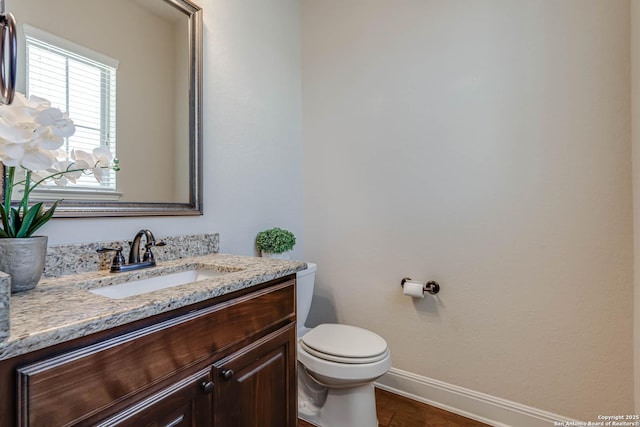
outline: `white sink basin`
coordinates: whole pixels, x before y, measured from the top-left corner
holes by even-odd
[[[227,273],[204,269],[194,269],[151,278],[137,280],[124,283],[90,290],[93,293],[115,299],[121,299],[154,291],[168,288],[184,284],[191,283],[227,274]]]

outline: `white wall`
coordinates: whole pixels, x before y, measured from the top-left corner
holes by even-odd
[[[397,368],[570,417],[595,420],[598,414],[633,414],[632,318],[633,314],[630,116],[630,43],[629,2],[625,0],[481,0],[349,0],[302,0],[304,195],[306,258],[318,262],[316,299],[312,311],[312,322],[336,320],[372,329],[388,339]],[[399,282],[404,275],[420,280],[437,279],[443,287],[439,297],[415,301],[402,296]]]
[[[297,234],[299,242],[293,255],[301,259],[303,246],[302,231],[301,161],[300,26],[299,8],[297,0],[272,0],[268,2],[209,0],[204,2],[204,46],[204,215],[200,217],[106,219],[55,219],[41,230],[48,236],[50,244],[132,238],[141,227],[150,228],[157,236],[207,232],[220,232],[222,252],[253,255],[256,233],[270,226],[286,227]]]

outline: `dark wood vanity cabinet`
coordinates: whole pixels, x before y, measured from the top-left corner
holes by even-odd
[[[0,425],[25,427],[56,426],[83,426],[234,427],[253,426],[296,427],[295,278],[288,277],[179,309],[66,343],[0,362]]]
[[[295,372],[291,372],[290,366],[295,363],[295,345],[296,331],[294,327],[288,327],[214,364],[213,376],[221,379],[215,389],[214,406],[214,426],[252,427],[257,426],[269,427],[296,426],[296,391],[290,381]]]

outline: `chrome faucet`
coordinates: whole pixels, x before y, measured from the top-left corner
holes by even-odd
[[[156,266],[155,256],[150,249],[155,246],[163,246],[167,245],[164,241],[156,242],[155,238],[150,230],[145,229],[138,232],[131,243],[131,247],[130,251],[128,264],[125,263],[121,252],[123,248],[101,248],[96,251],[103,252],[115,251],[116,253],[113,259],[110,272],[122,272],[146,268]],[[140,261],[140,244],[143,235],[146,239],[142,261]]]

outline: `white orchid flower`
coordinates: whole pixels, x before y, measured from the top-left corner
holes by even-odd
[[[51,151],[43,149],[37,148],[27,148],[20,162],[21,166],[27,169],[32,171],[45,170],[53,165],[56,160]]]
[[[97,164],[101,167],[109,167],[113,159],[113,155],[112,155],[111,151],[104,147],[98,147],[93,149],[92,153],[94,157],[97,161]]]
[[[36,119],[36,122],[43,126],[45,126],[57,137],[67,137],[72,136],[75,132],[75,127],[72,120],[69,119],[68,114],[63,114],[59,109],[53,108],[48,108],[40,112],[40,113]]]
[[[36,122],[43,126],[48,126],[52,125],[57,121],[63,118],[63,113],[58,109],[49,107],[39,112],[38,116],[35,119]]]
[[[94,163],[94,159],[92,155],[83,150],[77,149],[71,150],[71,158],[79,164],[83,161],[83,165],[85,165],[89,168],[93,167]]]
[[[34,96],[28,99],[22,94],[16,93],[13,104],[0,106],[0,160],[5,166],[12,167],[21,166],[31,171],[44,170],[52,166],[56,159],[51,152],[61,147],[64,143],[64,138],[73,135],[75,131],[75,126],[66,113],[62,113],[59,109],[51,107],[49,101]]]
[[[91,171],[97,181],[101,183],[103,179],[108,176],[112,167],[111,163],[113,159],[112,153],[107,148],[101,147],[97,147],[90,153],[77,149],[72,151],[71,157],[77,162],[78,166]]]
[[[49,108],[52,104],[47,99],[39,97],[35,95],[31,95],[28,99],[23,95],[21,97],[20,102],[26,102],[26,105],[28,105],[35,109],[42,110]],[[15,99],[14,102],[15,104]]]
[[[67,154],[58,150],[64,143],[64,139],[75,134],[75,126],[68,114],[51,107],[50,101],[33,96],[28,99],[22,94],[16,93],[12,105],[0,105],[0,161],[5,165],[5,203],[1,204],[0,238],[15,237],[28,237],[51,218],[59,201],[46,211],[42,209],[42,203],[29,207],[29,196],[36,187],[46,181],[52,181],[59,186],[64,186],[71,182],[75,183],[83,173],[92,173],[99,183],[110,170],[119,171],[118,160],[113,158],[111,152],[105,148],[96,148],[91,154],[77,149],[71,153],[71,159],[67,159]],[[18,194],[20,199],[17,209],[11,206],[12,194]]]
[[[103,178],[107,177],[110,172],[110,166],[113,159],[112,153],[107,149],[103,147],[98,147],[93,150],[93,155],[96,160],[96,167],[92,171],[95,177],[98,182],[102,182]]]
[[[79,169],[87,169],[78,166],[76,162],[74,162],[67,160],[56,162],[53,167],[48,170],[52,173],[65,172],[66,181],[74,183],[81,177],[83,172],[83,171]]]
[[[62,117],[64,118],[58,120],[52,124],[51,128],[51,132],[57,137],[69,137],[74,134],[76,129],[74,124],[72,120],[67,117]]]
[[[24,144],[14,144],[10,143],[4,144],[0,143],[0,160],[4,165],[8,167],[12,167],[19,166],[21,161],[24,154]]]
[[[48,150],[54,151],[59,149],[64,143],[64,138],[56,135],[53,129],[49,127],[45,128],[42,128],[37,131],[31,144],[33,145],[37,145],[41,148]]]
[[[66,187],[70,180],[64,175],[54,178],[52,178],[55,184],[60,187]]]
[[[40,115],[40,111],[36,108],[36,104],[31,103],[21,93],[16,93],[13,104],[0,106],[0,137],[8,140],[12,142],[28,142],[32,137],[31,133],[41,126],[34,120]],[[7,132],[8,136],[2,136]]]
[[[8,119],[4,116],[0,116],[0,139],[8,143],[26,143],[32,140],[36,132],[37,126],[31,122],[14,122]]]
[[[0,116],[5,117],[9,120],[16,123],[22,122],[33,121],[35,117],[39,114],[39,109],[36,107],[41,104],[35,104],[29,101],[23,94],[16,92],[13,101],[9,106],[5,106],[0,111]]]
[[[45,170],[41,171],[32,172],[31,176],[31,180],[36,183],[42,181],[48,180],[52,181],[57,185],[63,187],[70,183],[75,183],[82,174],[83,172],[74,161],[66,160],[58,160],[53,163],[53,165]]]

